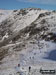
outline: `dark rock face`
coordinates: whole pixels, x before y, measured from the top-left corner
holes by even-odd
[[[0,48],[0,60],[2,60],[6,55],[8,53],[8,49]]]
[[[46,13],[41,13],[38,18],[38,19],[51,14],[51,12],[44,12]]]

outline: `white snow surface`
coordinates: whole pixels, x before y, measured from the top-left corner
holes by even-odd
[[[0,22],[1,22],[7,18],[9,17],[7,16],[10,16],[12,12],[12,10],[0,10]]]

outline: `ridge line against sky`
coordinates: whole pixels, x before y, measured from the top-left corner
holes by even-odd
[[[31,7],[39,8],[52,10],[56,10],[56,0],[0,0],[0,9],[18,9]]]

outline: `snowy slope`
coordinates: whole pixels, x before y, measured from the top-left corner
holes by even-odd
[[[12,10],[0,10],[0,22],[1,22],[7,18],[12,12]]]
[[[29,66],[31,66],[31,70],[30,74],[33,75],[42,75],[39,72],[40,68],[49,69],[47,68],[52,69],[50,68],[55,69],[56,69],[56,12],[54,11],[43,10],[35,8],[25,8],[27,9],[13,10],[0,10],[0,13],[3,15],[0,15],[1,18],[0,23],[0,75],[18,75],[18,73],[22,73],[22,75],[29,75]],[[18,64],[20,64],[20,67],[18,67]]]

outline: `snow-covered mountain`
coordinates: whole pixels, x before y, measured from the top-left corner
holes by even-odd
[[[20,72],[22,72],[22,75],[29,75],[28,69],[30,65],[32,67],[31,69],[31,73],[34,73],[30,75],[35,75],[39,74],[40,75],[40,73],[38,72],[33,71],[35,70],[39,71],[41,67],[45,69],[46,69],[50,68],[49,69],[53,68],[51,69],[56,69],[56,11],[43,10],[39,8],[24,8],[26,9],[14,10],[0,10],[0,75],[17,75],[19,69],[17,65],[20,64]]]

